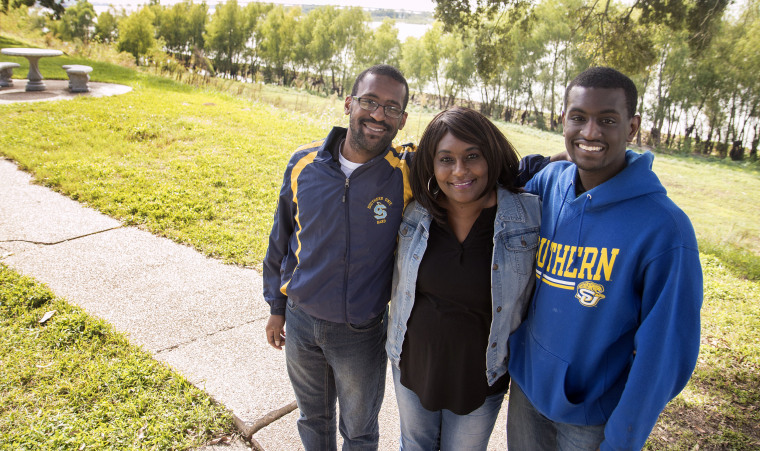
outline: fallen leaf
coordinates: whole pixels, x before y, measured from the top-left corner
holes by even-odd
[[[221,436],[213,439],[208,443],[209,445],[228,444],[232,441],[231,437],[224,435],[226,436]]]
[[[39,324],[43,324],[51,318],[58,311],[54,310],[53,311],[49,311],[45,313],[41,319],[39,320]]]

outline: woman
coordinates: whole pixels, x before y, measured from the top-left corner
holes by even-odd
[[[535,283],[534,268],[541,210],[538,198],[521,192],[515,184],[519,162],[515,150],[500,131],[486,118],[474,110],[456,107],[438,114],[423,133],[411,170],[410,182],[414,200],[406,209],[400,229],[386,348],[391,362],[400,414],[402,450],[485,450],[509,382],[507,337],[522,321]]]

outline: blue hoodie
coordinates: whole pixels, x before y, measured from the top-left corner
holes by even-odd
[[[695,367],[700,342],[700,310],[702,302],[702,275],[695,235],[689,219],[666,195],[666,191],[652,170],[653,154],[638,154],[629,150],[626,154],[627,167],[608,181],[575,197],[576,166],[568,162],[552,163],[528,183],[526,190],[543,198],[543,212],[537,261],[537,285],[527,319],[510,339],[509,373],[538,411],[555,422],[582,425],[606,425],[601,451],[641,449],[665,405],[683,389]]]

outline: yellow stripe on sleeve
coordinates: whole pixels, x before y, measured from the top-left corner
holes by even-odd
[[[404,159],[400,158],[392,151],[387,153],[385,159],[389,162],[392,167],[398,168],[402,171],[403,179],[403,193],[404,209],[410,203],[413,198],[410,183],[410,174],[408,162]],[[414,152],[415,150],[414,146],[399,146],[394,148],[399,154],[403,154],[405,152]]]
[[[291,188],[293,195],[293,203],[296,204],[296,210],[295,221],[297,225],[296,236],[298,244],[295,254],[297,269],[299,261],[299,256],[302,245],[300,238],[300,233],[302,229],[300,221],[300,208],[298,208],[298,178],[305,167],[313,162],[318,152],[316,150],[309,153],[299,160],[293,168],[290,179],[291,183]],[[290,281],[288,281],[279,289],[283,294],[287,296],[287,287]]]

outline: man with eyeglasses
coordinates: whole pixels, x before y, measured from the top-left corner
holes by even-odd
[[[265,329],[269,344],[280,351],[286,342],[285,322],[287,327],[286,365],[300,412],[298,430],[305,450],[336,450],[336,399],[340,407],[339,429],[346,449],[377,449],[379,436],[378,416],[384,393],[387,360],[385,349],[386,327],[384,319],[390,295],[394,251],[404,206],[412,198],[407,179],[409,159],[415,149],[411,144],[395,148],[391,144],[399,129],[403,128],[407,117],[408,85],[402,74],[393,66],[379,65],[365,70],[356,79],[350,96],[346,97],[344,111],[349,117],[349,128],[334,127],[327,138],[298,148],[286,168],[264,266],[264,297],[270,305],[270,317]]]

